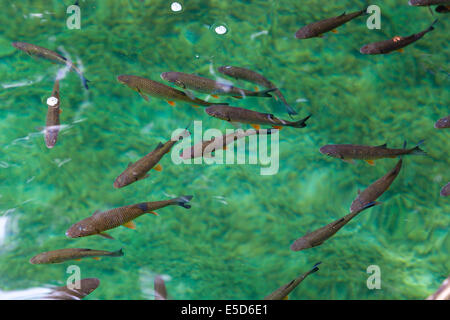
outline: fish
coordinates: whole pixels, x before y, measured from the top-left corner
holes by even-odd
[[[320,245],[330,238],[355,217],[360,213],[365,210],[378,204],[380,204],[375,202],[373,202],[368,204],[361,209],[357,211],[350,213],[343,217],[327,225],[309,233],[299,238],[292,243],[290,247],[291,251],[299,251],[315,247]]]
[[[271,98],[270,92],[277,90],[277,89],[273,87],[267,90],[259,91],[251,91],[244,89],[238,88],[226,83],[222,83],[218,81],[196,75],[179,72],[165,72],[160,75],[162,79],[172,83],[186,90],[193,90],[198,92],[210,94],[214,96],[225,95],[232,96],[238,98],[242,98],[247,96],[252,97],[264,97]]]
[[[428,300],[450,300],[450,277],[447,277],[443,282],[437,291],[425,299]]]
[[[436,7],[435,10],[438,13],[449,13],[450,11],[450,5],[440,5]],[[450,1],[447,2],[450,3]]]
[[[276,86],[262,75],[254,71],[240,67],[230,66],[222,66],[218,68],[219,72],[235,79],[241,79],[261,86],[267,88],[276,88]],[[287,113],[291,116],[299,114],[287,103],[285,98],[279,89],[274,90],[274,95],[280,99],[286,108]]]
[[[437,5],[446,4],[450,4],[450,0],[409,0],[408,4],[411,6],[424,6]]]
[[[157,275],[156,275],[154,279],[154,286],[155,296],[155,300],[167,300],[167,292],[164,279],[161,276]]]
[[[66,236],[73,238],[83,237],[93,235],[99,235],[109,239],[115,239],[111,236],[103,231],[113,229],[122,225],[135,230],[135,224],[131,221],[146,213],[157,215],[154,211],[170,205],[177,205],[189,209],[192,207],[187,203],[194,197],[190,195],[167,200],[152,202],[147,202],[125,206],[101,212],[96,210],[93,215],[78,222],[71,226],[66,232]]]
[[[271,125],[275,128],[279,129],[285,126],[297,128],[303,128],[307,126],[306,121],[312,116],[310,115],[300,120],[296,121],[289,121],[280,119],[274,116],[273,114],[263,113],[242,108],[237,107],[225,106],[212,106],[205,109],[206,113],[211,116],[217,118],[227,121],[231,123],[244,123],[251,124],[256,130],[260,130],[260,125]]]
[[[100,280],[96,278],[86,278],[79,280],[79,283],[72,283],[73,288],[72,289],[67,286],[58,287],[54,288],[50,294],[48,295],[47,299],[58,300],[78,300],[82,299],[93,292],[100,284]]]
[[[404,149],[394,149],[388,148],[386,143],[379,146],[370,146],[347,144],[331,145],[327,145],[320,148],[321,153],[350,163],[354,163],[353,159],[365,160],[368,164],[374,165],[374,160],[386,158],[393,158],[404,155],[427,155],[427,153],[418,146],[423,143],[422,139],[414,148],[406,149],[404,144]]]
[[[450,115],[448,116],[447,116],[438,120],[434,125],[435,128],[440,129],[446,128],[450,128]]]
[[[356,199],[352,203],[350,209],[351,213],[359,211],[363,208],[369,203],[375,202],[390,186],[396,178],[401,170],[402,164],[402,158],[397,163],[395,167],[382,177],[377,180],[368,187],[362,192],[358,191],[358,195]]]
[[[296,278],[287,284],[282,286],[264,298],[263,300],[287,300],[289,295],[305,278],[311,274],[316,272],[319,270],[318,265],[322,264],[320,262],[319,262],[314,265],[312,269]]]
[[[403,48],[415,42],[423,37],[427,33],[435,29],[433,26],[438,20],[435,20],[428,28],[421,32],[404,37],[396,36],[391,39],[372,43],[364,45],[359,51],[363,54],[367,54],[371,55],[392,53],[390,52],[397,51],[402,52]]]
[[[202,100],[186,93],[156,81],[137,76],[131,75],[119,75],[117,78],[118,81],[123,84],[138,92],[147,102],[150,99],[143,93],[146,93],[154,97],[166,100],[170,105],[175,106],[175,101],[180,101],[188,103],[195,106],[227,105],[227,103],[213,103]]]
[[[215,151],[227,148],[227,145],[232,143],[235,141],[248,136],[257,135],[261,134],[261,132],[268,135],[271,134],[271,129],[260,131],[262,130],[237,130],[236,132],[209,140],[200,142],[190,148],[182,150],[180,157],[183,159],[194,159],[194,158],[210,156],[213,151]]]
[[[157,171],[161,171],[162,167],[159,163],[163,156],[169,152],[175,143],[176,143],[184,137],[190,134],[186,129],[185,134],[180,135],[179,139],[174,140],[170,140],[164,143],[160,142],[155,149],[134,163],[130,162],[127,167],[115,180],[113,184],[114,188],[121,188],[143,179],[145,179],[150,176],[147,172],[153,169]]]
[[[323,37],[323,34],[330,31],[337,33],[336,28],[362,15],[367,12],[367,8],[356,12],[347,14],[345,12],[339,16],[334,17],[315,22],[307,25],[301,28],[294,34],[297,39],[305,39],[317,37]]]
[[[119,257],[124,255],[123,251],[122,249],[113,252],[109,251],[100,250],[96,250],[81,248],[69,248],[67,249],[62,249],[44,252],[37,255],[30,259],[30,264],[50,264],[61,263],[70,260],[80,260],[81,258],[90,257],[94,259],[98,260],[98,257],[102,256]]]
[[[31,56],[42,58],[51,62],[69,66],[71,70],[72,70],[78,74],[82,82],[85,89],[89,90],[88,84],[89,80],[87,80],[81,71],[69,60],[63,56],[49,49],[32,44],[24,42],[13,42],[12,45],[16,48],[23,51]]]
[[[47,101],[48,108],[46,118],[46,124],[44,133],[44,137],[47,148],[52,148],[55,146],[58,136],[60,125],[60,115],[61,111],[60,106],[59,81],[58,78],[54,84],[53,90],[51,96]]]
[[[442,196],[449,196],[450,194],[450,182],[449,182],[441,189],[440,194]]]

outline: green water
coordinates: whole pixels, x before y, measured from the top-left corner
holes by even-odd
[[[361,55],[359,50],[364,44],[424,30],[435,19],[426,8],[409,7],[406,0],[382,1],[381,30],[367,30],[365,16],[352,21],[321,39],[298,40],[293,37],[299,27],[317,20],[362,9],[365,1],[261,1],[182,0],[183,12],[175,13],[170,10],[171,1],[81,1],[81,30],[69,30],[66,25],[68,1],[2,1],[0,44],[0,149],[0,215],[6,223],[6,234],[0,248],[0,291],[6,292],[66,283],[68,265],[77,264],[83,277],[99,277],[101,286],[85,299],[152,299],[153,275],[164,274],[171,299],[260,299],[322,260],[320,271],[308,278],[290,295],[290,299],[422,299],[433,293],[450,273],[449,198],[439,197],[439,189],[449,181],[449,131],[434,129],[434,121],[449,114],[449,16],[441,15],[435,30],[400,53],[376,56]],[[285,128],[280,131],[280,170],[276,175],[260,176],[260,165],[173,165],[169,154],[162,159],[163,172],[151,171],[150,177],[122,189],[113,189],[113,181],[127,166],[155,148],[160,141],[168,141],[173,130],[187,126],[191,120],[203,121],[203,128],[234,129],[230,124],[208,116],[203,110],[180,102],[174,107],[154,97],[148,103],[135,92],[116,81],[119,74],[137,75],[162,82],[160,72],[179,71],[214,78],[210,71],[227,64],[250,68],[265,75],[281,89],[289,103],[299,112],[298,118],[313,114],[305,129]],[[410,147],[424,138],[427,156],[405,157],[403,169],[389,190],[379,199],[384,204],[365,211],[319,247],[295,253],[288,248],[296,238],[346,215],[358,189],[363,189],[391,169],[397,159],[378,160],[373,167],[359,160],[353,165],[322,155],[318,149],[325,144],[346,143],[400,147],[406,139]],[[170,207],[159,210],[159,216],[145,215],[136,220],[137,230],[120,227],[110,232],[115,241],[95,236],[69,240],[64,234],[72,224],[91,215],[93,211],[193,194],[192,208]],[[28,42],[58,51],[61,46],[75,63],[81,62],[91,90],[84,90],[77,75],[72,72],[61,82],[61,121],[65,126],[54,149],[47,149],[39,127],[44,127],[47,104],[59,66],[30,57],[10,45],[12,41]],[[27,261],[38,253],[67,247],[113,250],[123,248],[126,256],[51,265],[32,265]],[[289,119],[286,113],[273,99],[235,99],[223,96],[220,101]],[[370,264],[381,268],[381,290],[369,290],[366,284]],[[221,36],[213,31],[216,25],[225,25],[229,31]],[[254,88],[250,83],[237,82],[241,87]]]

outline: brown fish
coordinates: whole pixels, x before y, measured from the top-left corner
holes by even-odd
[[[323,37],[323,34],[330,31],[337,33],[336,28],[364,14],[367,10],[367,7],[363,10],[348,14],[344,13],[339,16],[326,19],[309,24],[301,28],[296,32],[295,37],[298,39],[306,39],[316,37]]]
[[[78,300],[82,299],[94,291],[98,287],[100,283],[99,279],[95,278],[86,278],[80,280],[78,284],[76,283],[72,284],[73,288],[69,288],[66,284],[66,286],[54,288],[47,298],[47,299],[58,300]]]
[[[322,263],[320,262],[319,262],[314,265],[312,269],[305,273],[301,275],[287,284],[279,288],[269,295],[264,298],[264,300],[287,300],[289,295],[305,278],[311,274],[316,272],[319,270],[318,265]]]
[[[155,300],[167,300],[167,292],[164,279],[161,276],[157,275],[156,275],[154,279],[154,286],[155,296]]]
[[[437,291],[428,297],[427,296],[426,300],[450,300],[450,277],[448,277],[448,278],[444,280],[442,284]]]
[[[91,216],[73,225],[67,230],[66,235],[71,238],[83,237],[91,235],[99,235],[110,239],[114,239],[109,235],[104,232],[122,225],[135,230],[135,224],[131,221],[146,213],[149,213],[157,215],[154,211],[170,205],[178,205],[188,209],[192,207],[187,203],[194,197],[189,195],[162,201],[140,203],[112,209],[103,212],[97,211]]]
[[[218,71],[226,75],[236,79],[240,79],[268,88],[276,88],[276,86],[262,75],[254,71],[240,67],[228,66],[223,66],[218,68]],[[289,115],[294,115],[298,114],[287,102],[280,90],[276,89],[274,92],[275,96],[279,98],[285,106],[287,111]]]
[[[162,166],[158,163],[164,155],[168,153],[171,149],[175,143],[182,139],[184,136],[189,135],[189,132],[185,131],[185,134],[180,136],[180,138],[176,140],[170,140],[165,143],[164,144],[160,142],[156,148],[145,156],[140,159],[134,163],[129,163],[127,168],[115,179],[113,186],[116,188],[121,188],[140,180],[147,178],[150,175],[146,173],[152,169],[158,171],[162,171]]]
[[[225,95],[241,98],[248,96],[253,97],[266,97],[271,98],[270,92],[277,90],[277,89],[273,87],[267,90],[255,92],[235,87],[231,85],[193,74],[189,74],[180,72],[165,72],[160,75],[162,79],[172,83],[184,89],[210,94],[214,96]]]
[[[190,148],[183,150],[180,156],[183,159],[192,159],[200,157],[206,157],[210,156],[213,151],[219,150],[223,149],[226,150],[227,146],[235,141],[248,136],[263,134],[271,135],[271,129],[264,130],[236,130],[236,132],[209,140],[200,142]]]
[[[205,109],[206,113],[211,116],[233,123],[245,123],[250,124],[257,130],[261,129],[259,125],[270,125],[278,129],[282,127],[287,126],[297,128],[302,128],[306,127],[306,121],[312,116],[310,115],[305,118],[298,121],[289,121],[280,119],[276,117],[272,114],[258,112],[242,108],[237,107],[225,106],[212,106]]]
[[[170,105],[175,106],[175,101],[180,101],[188,103],[195,106],[227,105],[227,103],[211,103],[197,98],[189,95],[182,91],[178,90],[166,85],[152,80],[137,76],[131,75],[121,75],[116,78],[120,83],[124,84],[136,91],[147,101],[150,99],[143,93],[146,93],[154,97],[166,100]]]
[[[450,128],[450,114],[449,116],[439,119],[434,125],[435,128],[440,129],[446,128]]]
[[[440,195],[443,196],[449,196],[450,194],[450,182],[448,183],[443,187],[442,188],[440,192]]]
[[[318,246],[331,237],[361,212],[367,209],[376,205],[377,203],[373,202],[368,204],[360,210],[348,214],[342,218],[335,221],[327,225],[307,234],[296,240],[291,244],[290,249],[293,251],[298,251]]]
[[[399,173],[401,169],[402,165],[402,159],[400,159],[395,167],[391,170],[385,175],[377,180],[364,190],[365,191],[359,192],[358,190],[358,195],[356,199],[352,203],[350,209],[351,213],[362,210],[367,204],[374,202],[388,189],[395,179]]]
[[[423,31],[406,37],[396,36],[391,39],[383,41],[368,44],[362,47],[359,51],[363,54],[368,54],[372,55],[379,54],[386,54],[394,51],[398,51],[402,52],[403,48],[415,42],[423,37],[427,33],[435,29],[434,28],[433,25],[439,20],[435,20],[430,26],[430,27]]]
[[[446,4],[450,4],[450,0],[409,0],[409,2],[408,2],[410,6],[426,6],[435,5]]]
[[[58,78],[54,84],[54,85],[51,97],[47,101],[48,109],[47,111],[45,132],[44,134],[46,146],[49,148],[53,148],[55,145],[57,140],[60,127],[60,115],[61,111],[60,106],[59,81]]]
[[[370,146],[346,144],[334,145],[327,145],[320,148],[320,153],[333,157],[338,158],[346,162],[354,163],[353,159],[365,160],[368,164],[374,165],[374,160],[386,158],[393,158],[404,155],[428,155],[418,146],[424,141],[422,140],[418,145],[410,149],[405,149],[406,142],[403,149],[393,149],[387,148],[387,143],[379,146]]]
[[[71,61],[57,53],[49,49],[32,44],[24,42],[13,42],[12,45],[16,48],[25,52],[29,55],[34,56],[48,60],[54,63],[65,65],[70,67],[70,69],[77,73],[80,77],[83,84],[86,89],[88,89],[88,85],[86,84],[90,81],[86,79],[83,74]]]
[[[449,13],[450,11],[450,5],[440,5],[435,8],[435,10],[436,12],[441,13]],[[450,4],[450,1],[449,2]]]
[[[70,260],[81,260],[81,258],[90,257],[94,259],[99,260],[101,256],[105,256],[116,257],[123,256],[124,254],[122,249],[114,252],[101,250],[96,250],[80,248],[70,248],[66,249],[62,249],[40,253],[29,260],[31,264],[48,264],[61,263]]]

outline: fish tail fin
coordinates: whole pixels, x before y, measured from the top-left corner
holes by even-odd
[[[423,144],[425,140],[421,140],[415,147],[411,149],[410,155],[429,155],[424,151],[419,147],[419,146]]]
[[[264,91],[259,91],[255,92],[252,96],[261,97],[266,97],[270,98],[273,96],[268,93],[278,90],[277,88],[270,88],[272,89],[262,90]]]
[[[435,19],[428,29],[427,28],[427,32],[431,31],[435,29],[434,26],[438,21],[438,19]]]
[[[124,255],[123,248],[121,248],[117,251],[113,252],[112,256],[118,257],[116,256],[122,256]]]
[[[298,128],[302,128],[307,126],[306,121],[313,115],[311,114],[307,116],[307,117],[296,122],[294,122],[293,127]]]
[[[184,195],[186,196],[181,196],[177,198],[173,199],[173,204],[181,206],[187,209],[190,209],[191,207],[191,205],[187,203],[194,197],[191,195]]]
[[[287,112],[290,117],[292,118],[293,115],[297,115],[299,113],[295,111],[290,105],[286,103],[285,105],[284,103]]]
[[[73,65],[72,64],[72,69],[78,74],[83,84],[83,85],[87,91],[89,89],[88,82],[91,82],[87,79],[86,79],[82,72],[76,67]]]
[[[321,262],[316,263],[310,271],[310,273],[313,273],[318,271],[319,270],[318,265],[319,265],[323,262],[319,261]]]

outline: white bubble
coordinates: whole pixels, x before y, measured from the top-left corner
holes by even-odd
[[[58,99],[55,97],[51,97],[47,99],[47,104],[52,107],[56,105],[58,103]]]
[[[226,33],[227,32],[227,28],[223,25],[218,25],[220,26],[215,27],[215,29],[214,29],[217,34],[221,35]]]
[[[182,6],[181,4],[177,2],[173,2],[171,5],[171,10],[175,12],[178,12],[182,10]]]

